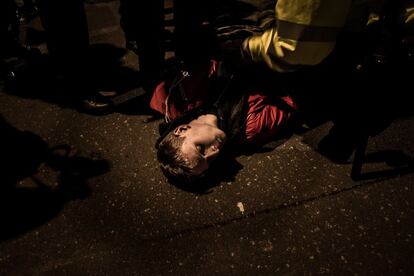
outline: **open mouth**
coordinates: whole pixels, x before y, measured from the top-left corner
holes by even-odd
[[[224,143],[224,139],[220,137],[217,137],[216,140],[216,144],[215,142],[214,147],[219,148],[217,149],[221,149],[221,148]]]

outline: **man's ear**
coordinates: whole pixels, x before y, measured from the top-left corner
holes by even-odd
[[[176,127],[173,132],[173,133],[175,136],[179,136],[183,134],[190,128],[192,128],[188,125],[181,125],[177,127]]]

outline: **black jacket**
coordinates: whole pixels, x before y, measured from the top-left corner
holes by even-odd
[[[217,116],[218,120],[218,127],[226,133],[227,137],[226,145],[236,143],[240,136],[244,131],[247,114],[248,104],[247,100],[248,96],[247,89],[242,86],[241,76],[237,77],[231,75],[212,80],[214,83],[210,87],[210,89],[219,89],[221,93],[210,93],[218,96],[212,104],[206,104],[198,108],[193,109],[185,113],[181,116],[169,123],[161,122],[159,129],[161,137],[156,141],[156,148],[168,133],[174,130],[177,126],[188,123],[200,116],[206,114],[213,114]]]

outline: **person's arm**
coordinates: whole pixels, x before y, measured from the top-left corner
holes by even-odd
[[[322,61],[331,53],[335,46],[336,39],[340,29],[344,26],[352,0],[278,0],[275,11],[276,21],[274,27],[257,36],[250,37],[243,42],[244,55],[254,63],[266,63],[270,69],[281,72],[294,71],[299,67],[309,65],[314,65],[318,64]]]
[[[242,143],[257,145],[263,144],[275,138],[287,124],[291,121],[292,115],[298,108],[292,97],[288,96],[271,98],[258,94],[251,94],[248,99],[248,114],[246,119],[245,138]]]

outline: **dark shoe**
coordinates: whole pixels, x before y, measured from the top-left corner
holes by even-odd
[[[145,99],[151,94],[146,92],[142,87],[138,87],[121,94],[116,94],[116,92],[108,91],[102,91],[98,93],[83,100],[79,111],[86,113],[96,115],[106,115],[114,112],[116,108],[138,99]],[[146,105],[150,102],[145,102]]]
[[[114,112],[114,105],[110,97],[105,97],[98,93],[98,94],[90,96],[82,100],[79,109],[80,112],[82,112],[94,115],[106,115]]]

